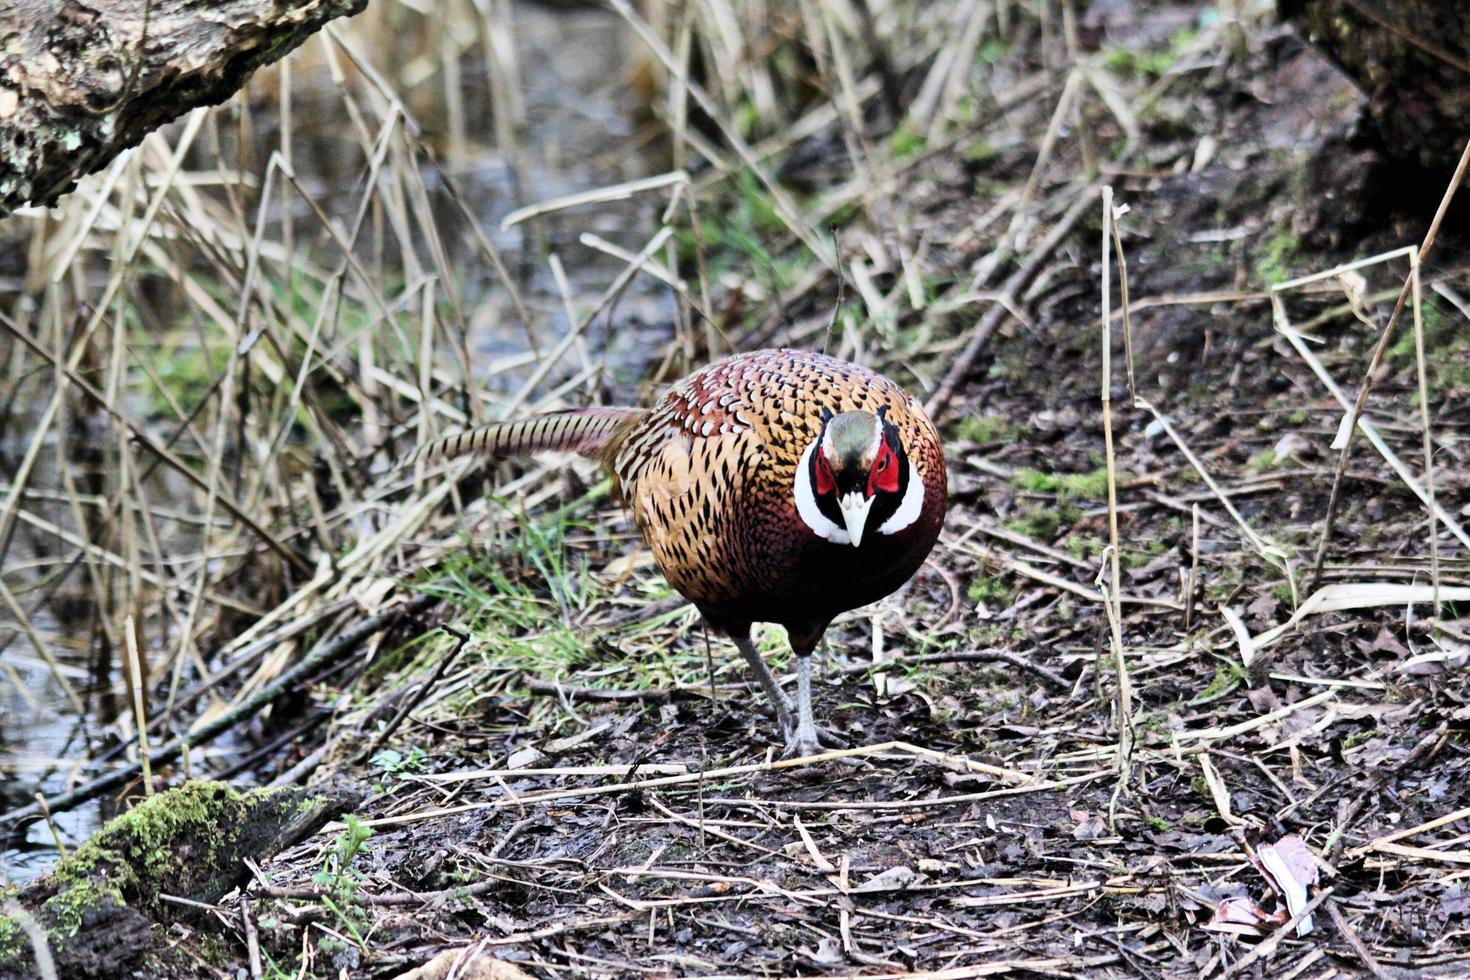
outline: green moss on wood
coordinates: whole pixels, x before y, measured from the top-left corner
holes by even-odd
[[[60,862],[52,873],[13,895],[45,931],[53,951],[66,951],[73,943],[83,948],[102,931],[116,927],[146,946],[149,923],[165,921],[180,914],[178,908],[162,906],[160,894],[176,895],[207,903],[214,902],[244,878],[244,857],[261,858],[305,835],[355,800],[356,793],[309,795],[292,788],[239,793],[222,782],[195,781],[148,799],[108,823],[98,834]],[[30,962],[29,938],[13,916],[0,914],[0,976],[11,976]],[[80,950],[77,957],[91,956],[91,950]]]

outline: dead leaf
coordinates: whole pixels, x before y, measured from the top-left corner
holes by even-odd
[[[1298,432],[1288,432],[1279,439],[1273,448],[1273,463],[1277,464],[1287,460],[1294,460],[1300,462],[1300,454],[1311,446],[1309,441]]]
[[[929,858],[922,858],[917,861],[919,871],[929,875],[941,875],[952,872],[956,872],[961,869],[957,863]]]
[[[1211,920],[1205,925],[1205,929],[1242,934],[1261,935],[1264,927],[1270,924],[1271,917],[1254,902],[1245,896],[1236,896],[1222,900],[1216,907]]]
[[[532,976],[511,962],[483,953],[472,945],[443,951],[422,966],[396,976],[393,980],[446,980],[451,974],[458,980],[535,980]]]
[[[1253,708],[1260,714],[1269,714],[1282,707],[1280,700],[1272,689],[1268,685],[1246,691],[1247,699]]]
[[[1375,652],[1383,652],[1392,654],[1396,656],[1409,657],[1410,653],[1389,630],[1386,626],[1382,626],[1373,642],[1371,649]]]
[[[907,866],[895,866],[875,875],[855,887],[852,891],[859,892],[901,890],[922,876]]]
[[[1281,604],[1279,599],[1268,593],[1260,594],[1246,606],[1246,613],[1259,621],[1269,622],[1274,619]]]
[[[844,963],[845,959],[840,942],[831,936],[823,936],[820,941],[816,950],[804,949],[800,950],[800,954],[814,964],[820,967],[835,967]]]
[[[1076,823],[1072,833],[1074,838],[1078,840],[1094,840],[1106,834],[1106,827],[1100,815],[1086,810],[1069,810],[1069,814]]]
[[[539,749],[529,745],[511,754],[507,760],[506,767],[510,769],[519,769],[533,767],[545,759],[546,755]]]
[[[1286,902],[1288,917],[1295,917],[1308,903],[1308,888],[1317,882],[1320,868],[1314,855],[1297,835],[1289,835],[1272,844],[1267,844],[1257,849],[1258,867],[1267,880]],[[1312,916],[1307,916],[1297,925],[1296,934],[1301,937],[1309,934],[1314,926]]]
[[[598,724],[591,726],[584,731],[550,741],[545,744],[544,751],[547,755],[558,755],[591,741],[597,739],[612,727],[612,720],[606,720]],[[511,762],[510,768],[524,768]]]

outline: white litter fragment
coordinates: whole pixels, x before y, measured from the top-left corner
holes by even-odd
[[[1336,451],[1340,451],[1347,443],[1352,427],[1352,413],[1348,412],[1341,417],[1336,434],[1330,448]]]
[[[1290,916],[1295,917],[1309,903],[1308,888],[1317,882],[1319,870],[1317,863],[1310,850],[1299,837],[1290,834],[1275,843],[1260,847],[1257,852],[1262,868],[1284,899]],[[1307,915],[1297,926],[1296,933],[1298,937],[1309,935],[1313,928],[1313,916]]]

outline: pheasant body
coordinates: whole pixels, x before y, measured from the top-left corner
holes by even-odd
[[[821,354],[784,348],[737,355],[708,366],[677,383],[652,409],[597,408],[550,414],[446,437],[410,458],[475,452],[501,457],[542,449],[565,449],[600,458],[608,466],[657,564],[671,586],[692,602],[711,625],[731,636],[775,703],[792,751],[815,751],[818,733],[810,716],[809,656],[834,616],[882,598],[901,586],[924,561],[938,537],[946,507],[946,469],[938,434],[917,401],[891,380],[860,366]],[[798,664],[798,722],[749,639],[753,622],[773,622],[786,627]]]
[[[945,508],[945,466],[937,435],[919,404],[896,384],[868,369],[828,356],[797,350],[768,350],[728,358],[694,374],[677,385],[615,445],[609,460],[630,510],[666,579],[718,628],[770,621],[789,627],[830,621],[835,615],[887,596],[912,575],[937,539]],[[800,516],[794,489],[803,453],[821,433],[824,412],[876,411],[885,405],[923,485],[920,517],[892,534],[872,534],[854,559],[850,545],[819,536]]]

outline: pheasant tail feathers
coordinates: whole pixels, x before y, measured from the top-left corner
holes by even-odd
[[[567,451],[595,458],[602,457],[612,441],[633,421],[644,414],[644,410],[627,408],[587,408],[575,410],[542,414],[511,422],[498,423],[450,435],[420,447],[400,462],[399,466],[404,467],[441,458],[475,455],[501,459],[543,451]]]

